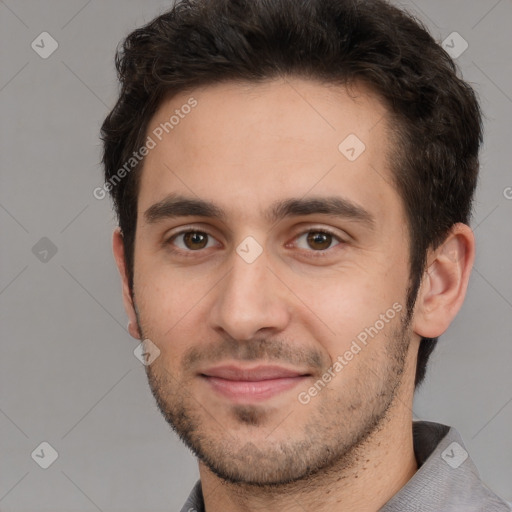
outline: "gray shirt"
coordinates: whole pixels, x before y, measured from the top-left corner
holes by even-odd
[[[454,428],[436,423],[416,420],[413,424],[413,434],[414,450],[418,465],[418,470],[410,480],[378,512],[512,512],[512,507],[490,490],[481,479],[465,448],[459,433]],[[180,512],[205,512],[200,480],[198,481]]]

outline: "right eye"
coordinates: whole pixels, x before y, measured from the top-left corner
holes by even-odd
[[[192,230],[186,230],[173,235],[167,242],[169,245],[173,245],[181,251],[190,252],[195,252],[215,246],[215,239],[210,235],[204,231]]]

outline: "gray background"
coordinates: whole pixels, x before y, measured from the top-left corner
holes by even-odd
[[[117,272],[111,253],[111,234],[116,222],[108,199],[96,200],[91,193],[101,182],[99,126],[115,101],[117,88],[113,64],[115,46],[130,31],[167,9],[169,1],[101,0],[0,0],[0,54],[1,162],[0,217],[1,226],[0,315],[2,350],[0,374],[0,509],[4,511],[178,511],[198,476],[195,460],[174,436],[158,411],[147,385],[144,369],[132,353],[137,344],[127,333]],[[512,111],[511,0],[418,0],[399,3],[418,14],[440,41],[456,30],[470,45],[458,59],[464,78],[475,85],[486,116],[486,137],[473,226],[478,242],[477,257],[465,305],[434,353],[427,380],[414,404],[415,418],[442,422],[457,427],[485,482],[505,499],[512,500],[512,283],[511,262],[512,226],[511,119]],[[30,46],[42,31],[48,31],[60,46],[48,59],[42,59]],[[48,441],[60,455],[45,471],[30,456],[42,441]],[[36,244],[43,236],[51,240],[58,252],[44,255]]]

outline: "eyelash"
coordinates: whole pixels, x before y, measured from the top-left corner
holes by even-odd
[[[335,245],[326,249],[317,251],[310,249],[300,249],[298,250],[308,252],[310,257],[319,258],[327,256],[330,251],[339,245],[342,245],[345,241],[339,236],[330,230],[323,228],[310,228],[310,229],[297,233],[293,239],[294,241],[307,234],[312,233],[316,233],[325,234],[331,236],[333,240],[339,242]],[[216,238],[207,231],[198,229],[192,229],[188,228],[173,234],[173,235],[164,241],[165,246],[172,246],[172,242],[178,237],[190,233],[199,233],[215,239]],[[170,248],[172,253],[178,253],[185,257],[194,257],[196,252],[197,254],[203,251],[200,249],[195,251],[193,250],[187,250]]]
[[[302,252],[307,252],[309,257],[320,258],[330,256],[331,251],[340,245],[344,244],[344,240],[337,235],[333,232],[327,229],[323,228],[311,228],[301,232],[294,236],[293,240],[295,241],[305,235],[312,233],[319,234],[323,234],[331,236],[334,241],[339,242],[333,246],[323,250],[304,249],[298,248]]]

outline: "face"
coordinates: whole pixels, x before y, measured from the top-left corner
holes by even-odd
[[[405,214],[399,196],[392,183],[388,157],[392,149],[387,130],[386,110],[380,101],[363,87],[332,87],[298,79],[254,84],[225,83],[184,93],[162,103],[147,132],[155,143],[146,156],[140,184],[136,232],[133,297],[141,336],[159,348],[161,354],[146,368],[151,389],[164,416],[207,468],[226,480],[260,485],[296,481],[335,464],[351,465],[358,446],[390,419],[405,379],[412,387],[414,368],[409,366],[411,331],[404,319],[409,272],[409,251]],[[174,113],[172,128],[161,129]]]

